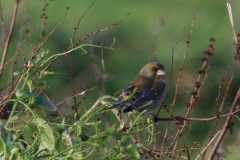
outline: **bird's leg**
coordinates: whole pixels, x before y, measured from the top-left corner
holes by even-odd
[[[152,115],[152,119],[156,124],[159,120],[159,118],[156,114],[152,113],[147,113],[151,115]]]

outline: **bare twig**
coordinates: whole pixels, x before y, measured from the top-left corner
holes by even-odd
[[[232,114],[231,116],[228,116],[223,128],[220,135],[217,140],[213,147],[213,148],[210,154],[209,159],[213,159],[215,154],[216,154],[217,150],[225,135],[227,130],[229,129],[229,126],[232,122],[234,118],[234,114],[231,113],[235,113],[233,112],[240,107],[240,87],[237,93],[234,101],[229,114]]]
[[[168,83],[168,88],[166,97],[163,103],[161,104],[164,104],[168,96],[170,88],[172,73],[173,68],[173,64],[174,50],[176,45],[187,35],[188,35],[188,33],[186,34],[180,39],[175,43],[172,49],[172,60],[170,72],[170,75]],[[163,148],[167,139],[168,129],[170,124],[170,120],[167,124],[165,133],[162,145],[161,149],[162,148],[163,151]],[[163,106],[161,106],[158,111],[157,115],[159,114],[160,110],[162,107]]]
[[[41,43],[42,37],[45,35],[44,30],[45,22],[46,12],[47,4],[46,0],[44,0],[43,4],[44,2],[43,12],[41,16],[42,21],[41,26],[40,36],[38,40],[39,40],[38,45],[38,47]]]
[[[53,29],[47,36],[43,41],[43,42],[39,44],[30,58],[30,61],[32,61],[37,53],[38,51],[41,47],[48,39],[50,36],[50,35],[54,34],[53,33],[56,29],[65,19],[69,9],[68,7],[67,10],[63,18]]]
[[[10,29],[9,34],[6,41],[5,46],[5,47],[1,63],[0,70],[0,82],[1,80],[2,74],[4,67],[5,62],[7,55],[7,53],[10,41],[11,41],[11,37],[13,32],[13,28],[14,30],[17,14],[19,4],[19,0],[15,0],[15,3],[13,16],[12,23]]]
[[[179,96],[178,89],[179,84],[182,73],[186,59],[187,55],[188,55],[188,51],[190,44],[193,32],[193,27],[195,22],[195,18],[197,7],[198,0],[196,0],[194,8],[193,19],[189,34],[189,39],[188,37],[187,44],[185,54],[183,59],[182,66],[181,65],[180,70],[177,81],[176,82],[175,94],[173,102],[171,106],[172,106],[171,111],[170,115],[171,113],[171,116],[174,110],[174,108],[176,101],[176,100]],[[172,156],[174,156],[174,153],[177,148],[178,143],[178,139],[176,139],[176,142],[173,149],[173,153]],[[178,136],[177,134],[175,138]],[[165,154],[164,157],[166,156]],[[181,132],[180,133],[181,135]]]
[[[71,48],[76,46],[81,42],[87,39],[89,36],[97,34],[100,32],[106,31],[107,30],[111,28],[119,23],[124,19],[132,13],[129,13],[126,15],[121,19],[117,22],[115,22],[110,26],[107,28],[100,30],[98,30],[89,34],[88,34],[83,38],[77,41],[77,43],[76,43],[71,46],[66,49],[68,50],[72,49]]]
[[[221,131],[221,129],[212,139],[203,150],[201,153],[202,154],[199,154],[195,160],[196,160],[204,153],[202,152],[206,152],[205,151],[210,145],[213,141],[218,135]]]
[[[72,39],[73,42],[76,34],[76,32],[80,23],[82,19],[85,15],[91,8],[94,4],[95,2],[94,0],[93,3],[91,5],[84,13],[78,21],[77,25],[74,29],[74,33]]]
[[[1,39],[1,43],[5,43],[6,39],[7,39],[7,35],[4,21],[3,14],[3,9],[1,4],[1,0],[0,2],[0,7],[1,17],[2,29],[2,33],[1,37],[2,35]]]
[[[71,48],[76,46],[81,42],[85,40],[90,36],[97,34],[97,33],[105,31],[111,28],[119,23],[129,15],[131,14],[129,13],[126,15],[121,19],[117,22],[115,22],[110,26],[107,28],[100,30],[98,30],[92,33],[88,34],[82,39],[80,40],[76,43],[72,45],[68,48],[64,51],[66,51],[71,49]],[[43,70],[44,71],[46,71],[49,67],[50,69],[51,65],[55,62],[55,60],[59,58],[61,56],[56,56],[58,57],[54,57],[56,58],[50,62]],[[46,37],[46,39],[41,43],[43,44],[48,37]],[[32,79],[34,80],[38,77],[36,76]],[[39,46],[36,50],[40,49],[41,46]],[[52,34],[52,32],[56,29],[54,29],[50,34]],[[54,27],[56,28],[58,26]]]
[[[228,3],[226,4],[228,9],[230,21],[233,29],[234,37],[234,41],[236,52],[236,54],[239,60],[239,64],[240,62],[240,45],[239,40],[237,36],[235,28],[234,23],[232,12],[231,6],[230,3]]]

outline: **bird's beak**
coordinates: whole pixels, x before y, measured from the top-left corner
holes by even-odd
[[[165,75],[165,71],[163,70],[158,70],[157,73],[158,76],[162,76]]]

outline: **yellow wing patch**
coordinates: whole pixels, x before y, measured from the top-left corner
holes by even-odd
[[[139,88],[135,87],[130,95],[125,97],[123,100],[124,101],[131,101],[133,96],[134,96],[138,89]]]

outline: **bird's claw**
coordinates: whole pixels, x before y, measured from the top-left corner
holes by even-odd
[[[157,123],[159,118],[156,114],[152,113],[147,113],[151,115],[152,115],[152,120],[156,123]]]

